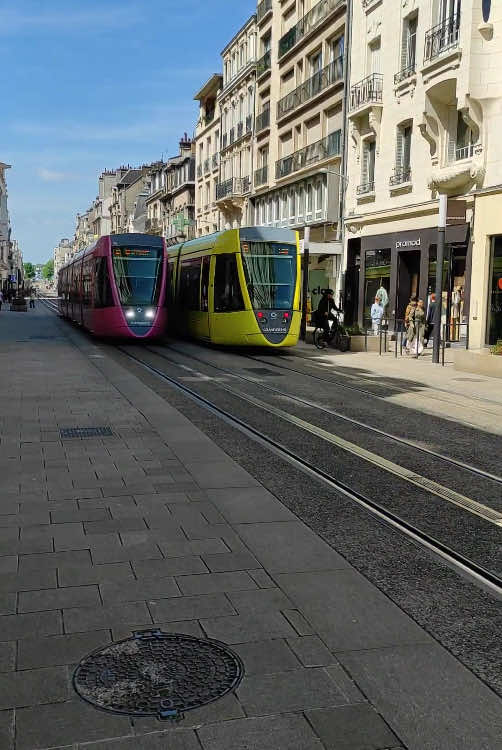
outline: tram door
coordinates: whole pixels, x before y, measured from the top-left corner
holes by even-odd
[[[211,256],[204,256],[202,259],[200,283],[200,308],[202,313],[198,322],[197,331],[198,335],[209,340],[210,336],[209,296],[210,294],[211,261],[214,265],[214,257],[212,260]]]

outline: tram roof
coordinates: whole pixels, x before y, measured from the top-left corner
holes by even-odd
[[[296,243],[296,231],[288,228],[255,226],[250,227],[242,227],[235,229],[224,230],[196,238],[183,243],[179,243],[168,247],[168,254],[175,254],[180,251],[185,252],[201,250],[214,246],[219,238],[232,232],[239,232],[240,239],[249,241],[264,242],[269,241],[289,243]]]

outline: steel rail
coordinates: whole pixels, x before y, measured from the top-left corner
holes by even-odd
[[[502,596],[502,578],[464,556],[439,540],[403,519],[377,502],[360,493],[321,469],[313,466],[293,451],[241,419],[228,412],[197,392],[121,347],[117,347],[118,351],[144,369],[167,383],[213,414],[267,448],[303,472],[323,483],[366,510],[371,514],[400,532],[409,539],[436,555],[449,565],[475,582],[498,596]]]

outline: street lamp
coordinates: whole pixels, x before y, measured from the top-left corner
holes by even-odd
[[[444,194],[439,194],[439,201],[438,240],[437,244],[436,265],[435,306],[433,322],[433,354],[432,359],[433,363],[439,364],[441,337],[442,303],[442,285],[445,239],[447,215],[447,196]]]

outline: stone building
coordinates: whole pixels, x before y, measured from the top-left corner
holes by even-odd
[[[9,278],[9,262],[11,229],[8,208],[8,196],[5,172],[10,166],[0,161],[0,289],[4,289],[7,287]]]
[[[128,170],[124,167],[116,170],[104,170],[98,179],[98,194],[91,207],[89,217],[90,229],[94,238],[98,238],[111,233],[111,217],[110,212],[112,201],[113,188],[120,180]]]
[[[92,229],[91,221],[92,207],[85,212],[76,216],[76,224],[74,236],[72,244],[72,249],[73,253],[76,253],[92,244],[94,240],[93,227]]]
[[[498,132],[502,124],[502,57],[502,8],[497,4],[479,0],[415,0],[393,4],[386,0],[368,0],[353,3],[349,112],[348,183],[345,212],[346,236],[345,314],[348,321],[367,321],[376,290],[384,286],[390,297],[386,313],[390,328],[398,326],[410,295],[417,294],[427,303],[435,285],[439,194],[448,195],[447,253],[444,267],[443,320],[452,339],[466,337],[469,319],[471,345],[482,346],[487,335],[491,261],[498,252],[495,234],[501,235],[499,190],[502,153]],[[391,11],[395,22],[387,23]]]
[[[222,51],[223,71],[223,86],[218,98],[221,119],[220,158],[219,182],[216,186],[216,203],[222,215],[224,228],[232,228],[251,223],[248,209],[252,186],[254,121],[256,76],[256,16],[253,14]]]
[[[63,238],[53,252],[54,268],[54,283],[57,285],[58,274],[62,266],[71,258],[74,253],[74,244],[68,238]]]
[[[199,115],[195,130],[195,207],[196,235],[201,236],[217,231],[222,227],[222,219],[216,201],[216,192],[219,179],[220,141],[221,129],[221,123],[219,97],[223,84],[223,76],[219,73],[211,76],[193,98],[199,102]]]
[[[322,288],[339,288],[342,268],[341,258],[342,250],[340,216],[342,177],[344,169],[344,110],[347,4],[345,0],[299,0],[293,3],[283,3],[273,0],[262,0],[257,7],[257,80],[253,189],[254,214],[252,224],[288,227],[299,230],[302,237],[305,225],[310,227],[309,295],[312,307],[317,307]]]
[[[145,197],[147,192],[148,174],[150,166],[145,165],[137,168],[128,167],[125,171],[123,167],[119,168],[120,176],[117,182],[112,186],[111,201],[109,209],[111,222],[110,223],[110,231],[112,234],[128,232],[130,224],[131,218],[135,214],[136,202],[140,193],[145,192]]]

